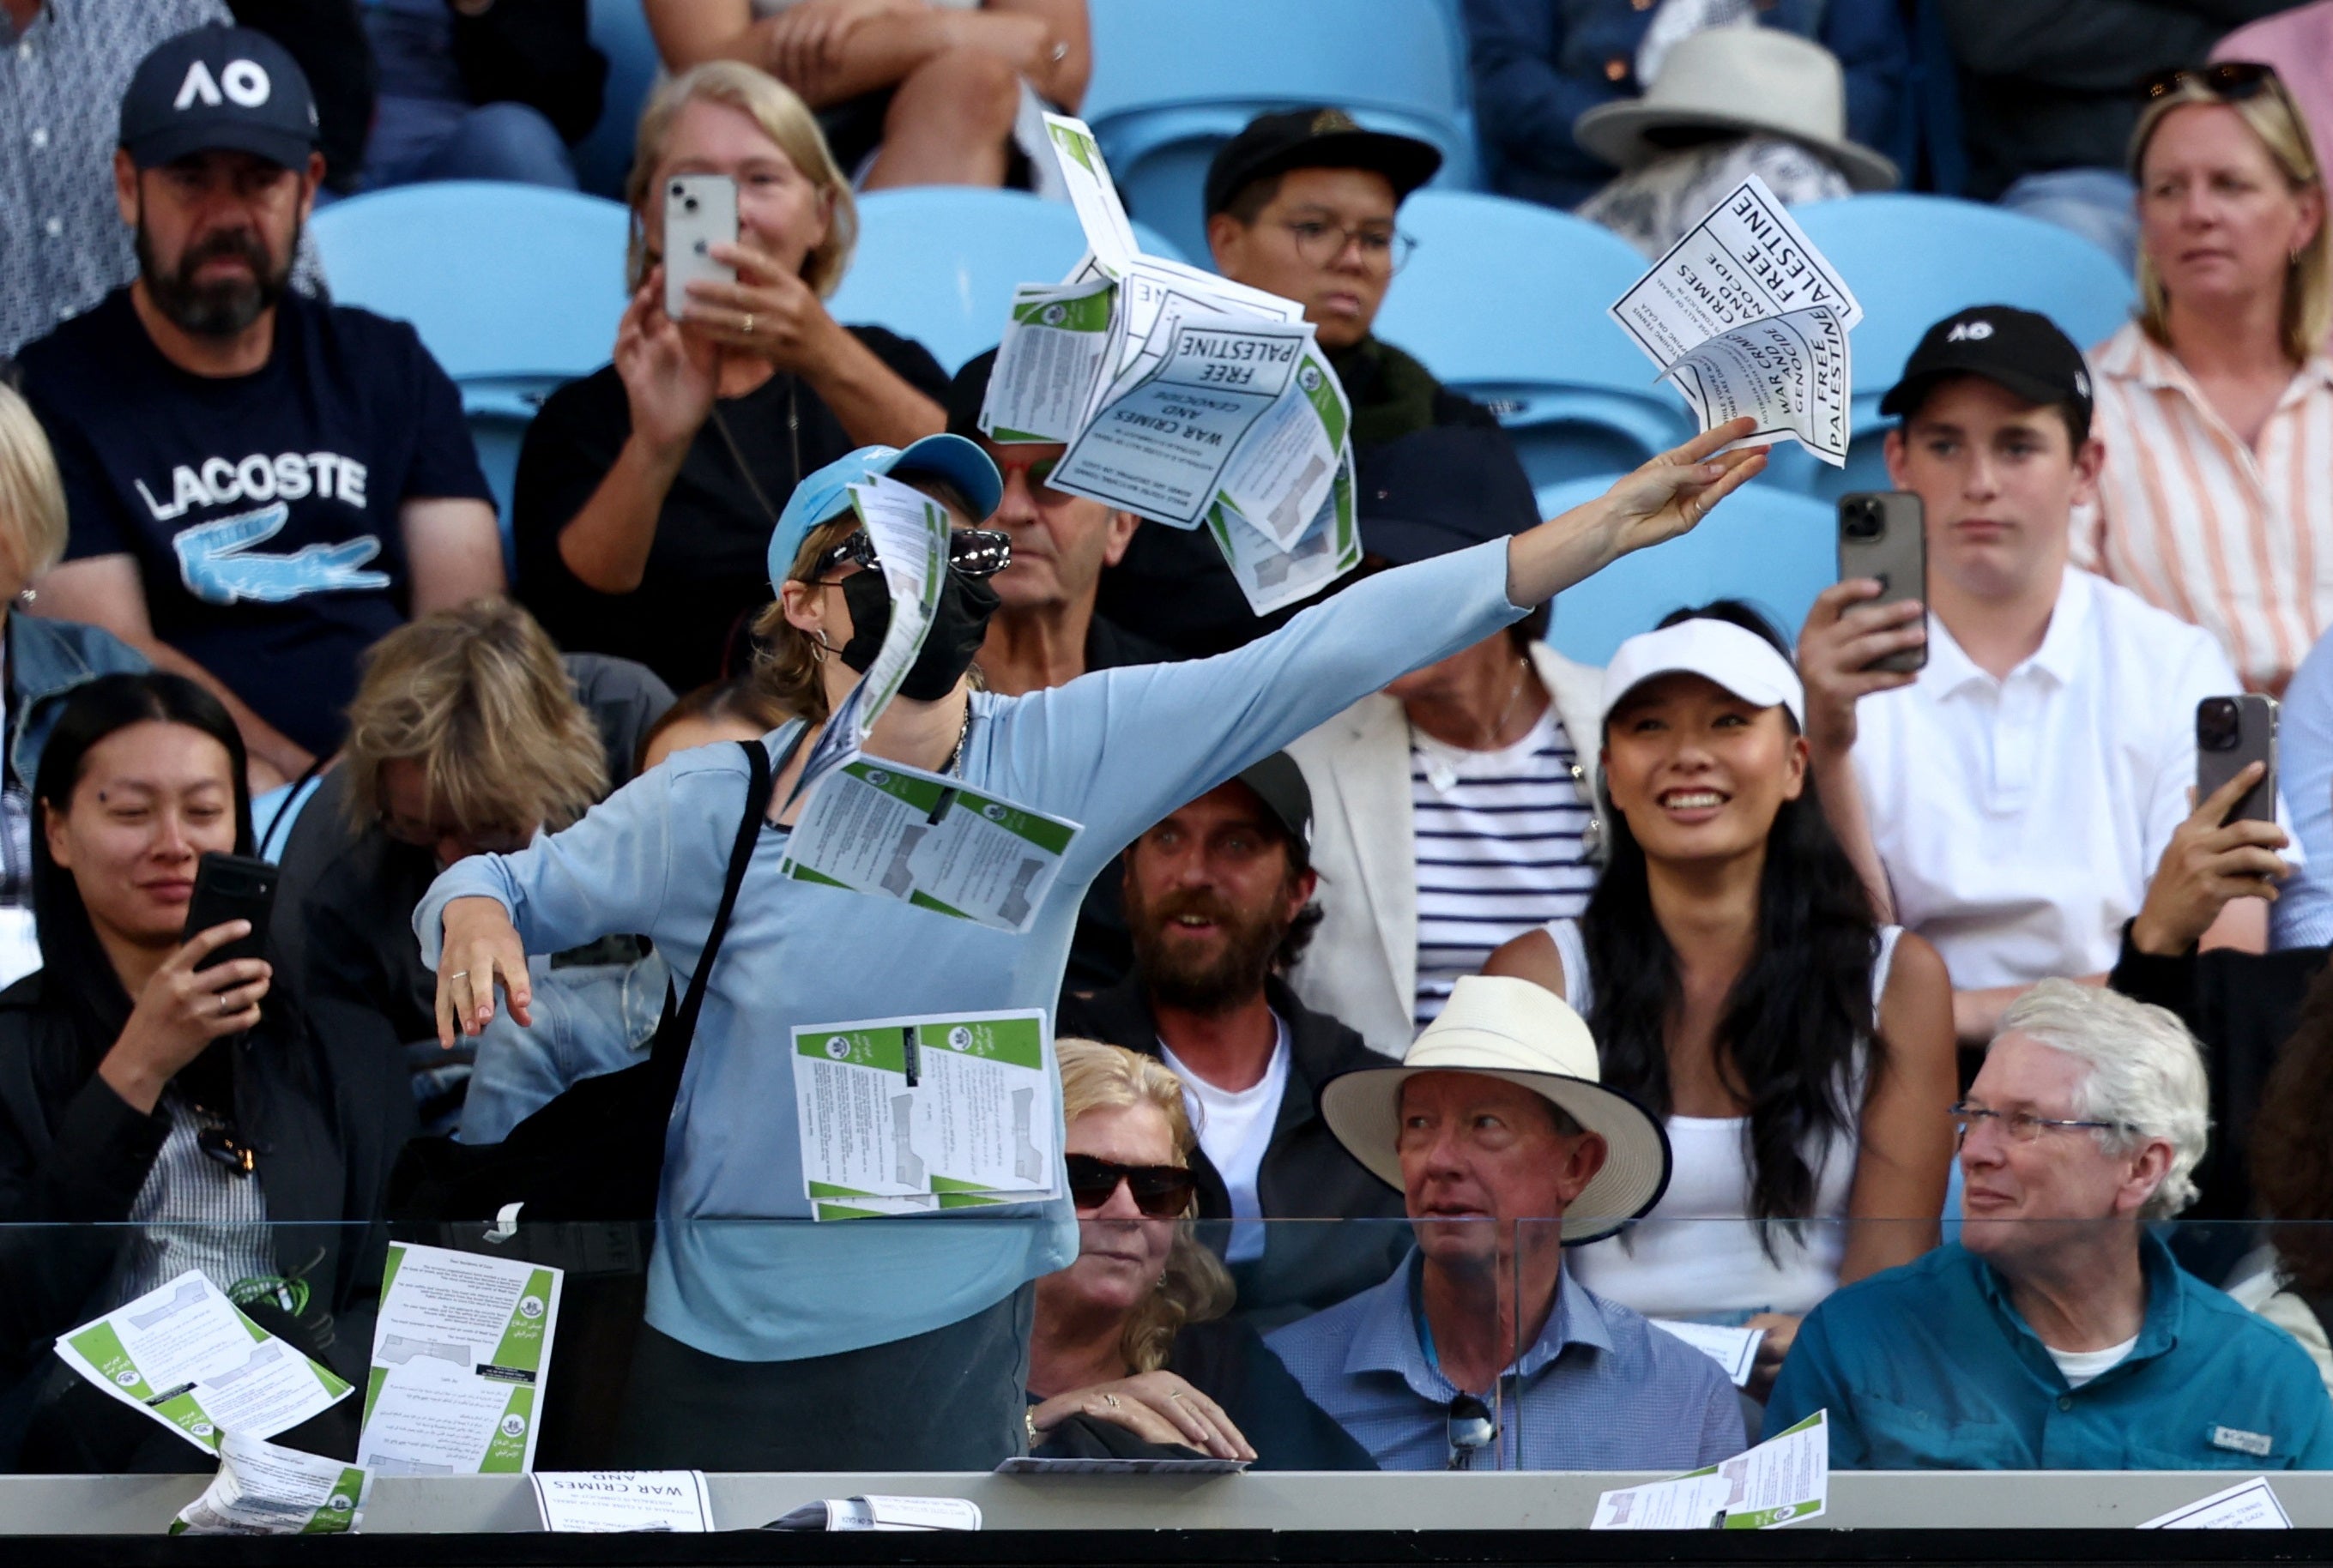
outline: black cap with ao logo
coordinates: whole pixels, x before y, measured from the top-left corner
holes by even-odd
[[[1397,202],[1433,177],[1444,160],[1440,151],[1428,143],[1410,138],[1364,129],[1345,111],[1334,108],[1311,107],[1259,115],[1218,150],[1211,163],[1205,186],[1205,216],[1227,210],[1242,190],[1253,181],[1303,167],[1362,168],[1381,174],[1391,183]]]
[[[320,141],[317,115],[307,78],[291,54],[273,38],[254,29],[211,24],[178,34],[157,46],[139,62],[121,102],[119,142],[140,169],[156,167],[202,151],[244,151],[287,168],[302,169]]]
[[[1974,374],[2035,405],[2071,404],[2079,412],[2079,424],[2087,428],[2093,407],[2092,386],[2080,349],[2046,315],[1995,303],[1963,309],[1930,328],[1908,359],[1901,379],[1884,397],[1879,406],[1883,416],[1901,416],[1915,406],[1928,383],[1948,376]]]

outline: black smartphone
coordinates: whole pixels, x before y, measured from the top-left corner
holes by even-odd
[[[2276,816],[2278,703],[2266,695],[2249,693],[2205,698],[2197,704],[2195,721],[2197,756],[2196,798],[2199,804],[2254,760],[2267,764],[2263,777],[2240,798],[2224,821],[2249,820],[2273,821]]]
[[[258,858],[208,851],[200,859],[183,936],[186,940],[235,918],[250,921],[252,930],[246,936],[226,943],[206,955],[197,968],[206,969],[233,959],[263,957],[278,877],[278,866]]]
[[[1925,510],[1918,494],[1907,492],[1851,492],[1838,502],[1838,579],[1876,578],[1883,590],[1873,605],[1925,600]],[[1867,669],[1910,673],[1925,667],[1925,644],[1875,660]]]

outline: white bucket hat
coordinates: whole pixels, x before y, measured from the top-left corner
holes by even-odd
[[[1598,1049],[1580,1016],[1547,989],[1519,978],[1474,976],[1459,979],[1444,1010],[1415,1040],[1399,1066],[1356,1069],[1324,1084],[1320,1097],[1321,1114],[1337,1139],[1371,1172],[1397,1190],[1404,1186],[1397,1148],[1402,1086],[1409,1077],[1427,1072],[1470,1072],[1502,1079],[1538,1093],[1608,1144],[1608,1158],[1563,1217],[1561,1238],[1566,1246],[1599,1239],[1648,1211],[1666,1190],[1671,1170],[1669,1145],[1659,1122],[1627,1095],[1600,1085]]]
[[[1646,130],[1658,127],[1695,127],[1781,137],[1803,144],[1834,161],[1854,190],[1887,190],[1899,183],[1896,167],[1881,154],[1846,139],[1844,72],[1835,56],[1819,44],[1776,28],[1752,26],[1710,28],[1680,40],[1670,49],[1657,78],[1640,98],[1603,104],[1584,112],[1574,124],[1575,140],[1590,154],[1625,168],[1634,168],[1666,150],[1646,138]]]

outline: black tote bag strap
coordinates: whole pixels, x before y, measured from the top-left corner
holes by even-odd
[[[686,1061],[709,978],[723,943],[771,796],[773,781],[800,750],[810,726],[800,727],[774,769],[761,741],[739,741],[747,757],[749,767],[748,799],[729,858],[722,895],[698,962],[681,1006],[658,1032],[651,1056],[660,1076],[677,1084]]]

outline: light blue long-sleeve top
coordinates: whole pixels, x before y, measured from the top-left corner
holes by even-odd
[[[1248,646],[1203,662],[1107,670],[1022,698],[975,694],[960,769],[966,784],[1083,824],[1029,932],[1017,936],[869,895],[781,878],[785,833],[767,827],[755,848],[706,996],[671,1124],[645,1313],[651,1326],[709,1354],[738,1361],[788,1361],[888,1343],[963,1320],[1074,1259],[1079,1243],[1068,1200],[931,1219],[808,1222],[789,1049],[793,1028],[899,1016],[1043,1009],[1055,1004],[1080,904],[1097,872],[1154,821],[1408,671],[1481,641],[1522,614],[1506,598],[1507,545],[1503,540],[1368,578]],[[734,745],[687,751],[629,782],[571,827],[510,856],[472,856],[440,875],[413,917],[426,962],[437,966],[446,904],[461,896],[490,896],[504,905],[530,953],[564,950],[616,932],[648,935],[684,987],[693,974],[715,910],[745,791],[746,761]],[[764,740],[774,757],[792,736],[791,724]]]

